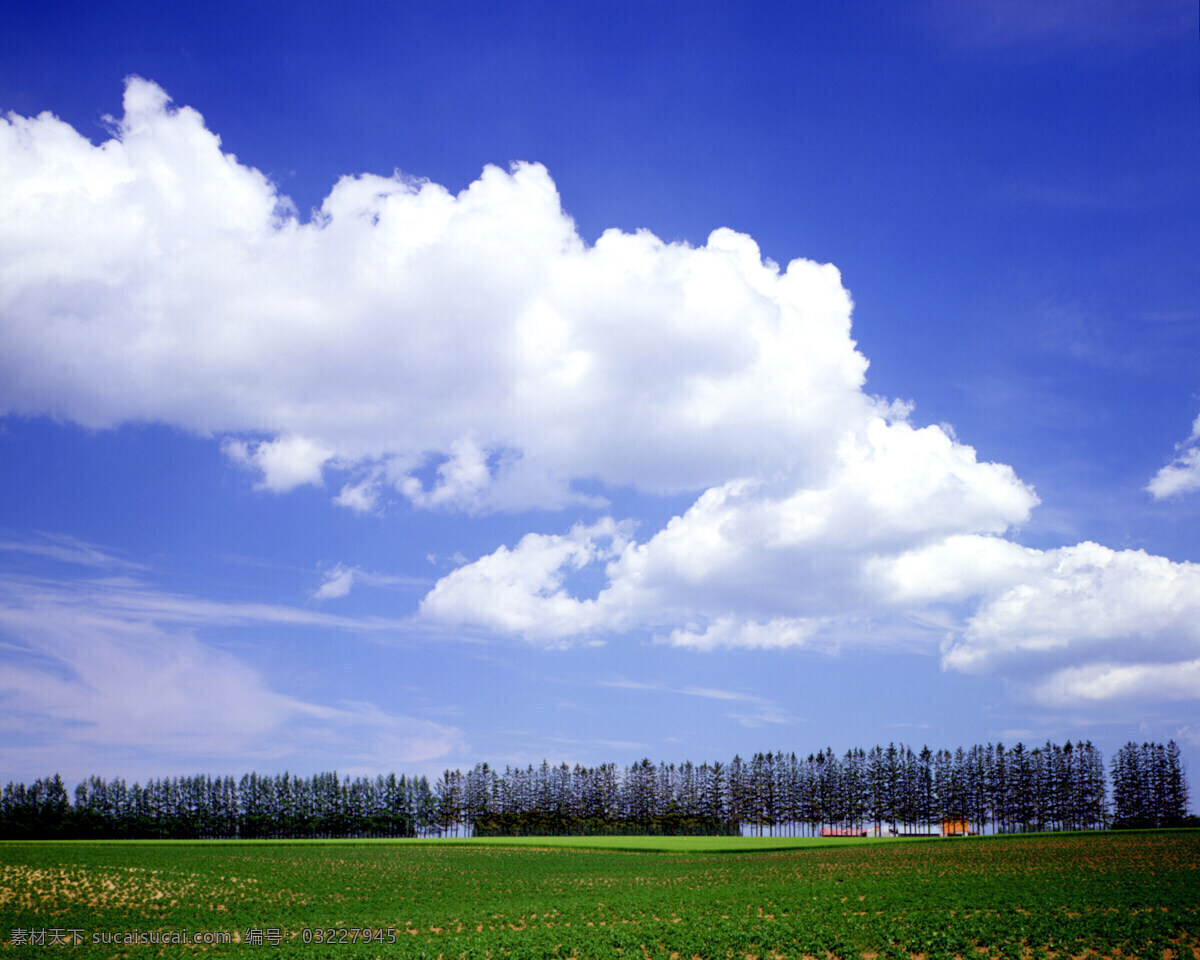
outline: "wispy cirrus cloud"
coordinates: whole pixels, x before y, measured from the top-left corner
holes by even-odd
[[[624,678],[616,678],[596,681],[597,686],[619,689],[659,693],[663,692],[680,695],[723,701],[766,704],[770,702],[756,695],[743,692],[691,685],[683,686],[674,686],[658,681],[641,681]]]
[[[106,552],[92,544],[69,535],[50,533],[40,533],[34,538],[11,539],[0,541],[0,552],[19,553],[69,564],[98,568],[137,570],[145,570],[144,566]]]
[[[239,769],[257,763],[356,766],[373,771],[436,758],[461,746],[462,734],[454,727],[385,711],[372,704],[347,700],[325,703],[283,692],[264,673],[204,637],[210,629],[266,625],[362,632],[396,628],[394,622],[333,616],[278,605],[213,601],[161,592],[146,583],[122,577],[64,580],[0,574],[0,725],[0,767],[40,777],[48,763],[71,777],[96,772],[98,766],[158,758],[158,764]]]
[[[1059,55],[1077,49],[1137,50],[1164,38],[1185,36],[1196,28],[1195,5],[1176,0],[984,0],[974,3],[958,3],[953,0],[934,0],[927,9],[929,20],[938,35],[954,49],[969,51],[1022,48]]]
[[[0,576],[0,600],[6,601],[11,616],[17,616],[19,611],[60,610],[76,609],[132,622],[154,622],[193,626],[227,627],[260,624],[318,627],[366,633],[402,630],[408,625],[406,620],[395,618],[341,616],[304,608],[278,604],[213,600],[158,590],[144,580],[126,577],[61,580],[14,575]]]
[[[725,716],[746,727],[761,727],[771,725],[789,725],[800,721],[771,700],[754,694],[717,688],[692,685],[675,686],[655,681],[640,681],[622,678],[595,681],[597,686],[635,691],[697,698],[719,702],[727,705]]]
[[[313,594],[314,599],[320,600],[339,599],[348,595],[355,584],[362,584],[378,587],[393,587],[428,590],[435,582],[428,578],[386,574],[366,570],[359,567],[337,564],[325,571],[323,581]]]

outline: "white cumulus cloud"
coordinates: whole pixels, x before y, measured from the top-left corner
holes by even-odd
[[[301,222],[267,177],[228,154],[194,109],[173,107],[165,91],[137,77],[126,86],[123,116],[110,122],[112,137],[98,146],[51,114],[0,119],[0,412],[52,416],[98,428],[149,420],[226,438],[229,456],[259,472],[267,491],[320,483],[330,469],[350,472],[337,501],[357,511],[375,507],[383,485],[419,505],[477,512],[561,505],[584,498],[571,485],[581,479],[657,491],[699,490],[742,475],[771,476],[818,470],[844,433],[880,406],[861,391],[867,364],[849,335],[851,302],[834,267],[800,259],[778,268],[744,235],[720,228],[700,247],[611,230],[589,246],[579,236],[546,169],[532,162],[487,169],[461,193],[406,176],[351,175],[338,181],[310,222]]]
[[[1009,585],[998,577],[963,629],[943,644],[942,663],[948,670],[1007,675],[1030,697],[1045,704],[1068,708],[1103,701],[1137,700],[1149,703],[1164,699],[1200,699],[1196,667],[1200,657],[1200,567],[1132,550],[1119,551],[1087,542],[1050,551],[1025,551],[1019,562],[1008,566]]]
[[[596,630],[618,628],[623,614],[606,599],[576,599],[563,584],[569,573],[616,556],[627,542],[628,527],[606,519],[589,526],[576,525],[565,535],[526,534],[512,551],[502,546],[492,554],[464,566],[443,577],[420,603],[421,615],[433,621],[455,626],[477,627],[496,632],[516,634],[551,643],[584,636]]]
[[[1200,658],[1176,663],[1125,664],[1106,661],[1061,669],[1034,685],[1031,691],[1033,698],[1044,705],[1055,707],[1111,701],[1157,702],[1175,700],[1200,700]]]
[[[709,650],[719,647],[768,649],[803,646],[812,636],[820,625],[796,618],[779,618],[766,623],[736,620],[730,616],[710,622],[703,631],[685,627],[673,630],[665,640],[669,645],[700,650]]]
[[[611,536],[612,526],[577,527],[566,537],[528,535],[512,551],[505,547],[444,577],[422,605],[422,616],[556,643],[601,630],[649,629],[666,632],[666,643],[700,649],[737,646],[762,648],[804,645],[824,628],[891,609],[876,568],[888,557],[968,531],[977,535],[999,533],[1024,520],[1038,500],[1007,466],[979,462],[971,448],[955,443],[940,429],[872,419],[832,451],[819,482],[735,480],[703,492],[694,505],[644,542],[614,542],[601,548],[600,537]],[[604,586],[594,599],[578,600],[561,586],[567,571],[592,564],[603,567]]]
[[[259,488],[277,492],[284,492],[306,484],[320,486],[323,482],[322,467],[330,457],[330,453],[304,437],[288,436],[271,441],[264,441],[253,444],[234,439],[226,440],[222,448],[232,460],[261,471],[262,478]]]
[[[422,625],[519,637],[554,647],[628,631],[692,649],[813,647],[859,631],[896,639],[908,630],[941,641],[946,669],[1005,674],[1039,697],[1082,701],[1149,689],[1143,678],[1174,664],[1185,679],[1195,658],[1200,586],[1194,565],[1086,543],[1041,552],[1013,542],[1039,499],[1009,466],[985,460],[946,427],[914,425],[909,405],[865,392],[867,364],[851,335],[852,300],[835,267],[798,258],[780,267],[743,234],[721,227],[700,246],[610,229],[589,245],[566,214],[550,174],[535,162],[488,168],[460,192],[399,174],[343,176],[307,222],[265,176],[227,152],[196,110],[174,107],[161,87],[133,77],[108,140],[97,145],[50,114],[0,119],[0,414],[45,415],[95,428],[155,421],[219,439],[230,460],[253,471],[266,492],[329,484],[337,504],[368,515],[400,496],[418,507],[477,515],[499,510],[601,508],[606,490],[695,497],[670,523],[635,540],[635,523],[607,516],[525,536],[459,566],[427,590],[416,618]],[[1199,419],[1190,439],[1148,487],[1158,498],[1200,487]],[[314,598],[334,599],[376,576],[349,565],[331,570]]]
[[[1178,455],[1175,460],[1161,468],[1145,488],[1158,500],[1200,490],[1200,415],[1194,421],[1190,437],[1183,443],[1178,445]]]
[[[1119,660],[1183,660],[1200,653],[1200,564],[1180,563],[1134,550],[1119,551],[1087,542],[1042,553],[1040,569],[1031,569],[1013,585],[985,601],[975,613],[963,635],[948,646],[943,659],[948,667],[977,672],[1035,657],[1045,662],[1088,655]]]

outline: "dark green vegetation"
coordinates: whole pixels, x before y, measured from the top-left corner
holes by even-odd
[[[682,813],[676,810],[663,812],[651,818],[590,817],[573,816],[567,811],[551,811],[547,816],[540,813],[488,813],[472,820],[470,836],[479,838],[612,837],[742,837],[741,824],[735,821]]]
[[[1173,740],[1166,745],[1145,742],[1140,746],[1131,742],[1120,748],[1114,759],[1112,773],[1112,825],[1119,828],[1141,828],[1161,826],[1200,826],[1200,818],[1187,814],[1188,791],[1178,747]]]
[[[1175,744],[1129,744],[1116,754],[1110,807],[1102,757],[1090,743],[1050,744],[1030,750],[1019,743],[1009,749],[999,744],[947,751],[890,746],[836,756],[830,749],[803,758],[780,752],[755,754],[750,762],[654,765],[647,759],[623,769],[609,763],[592,768],[562,765],[496,770],[480,763],[465,774],[447,770],[432,788],[426,778],[311,776],[246,774],[239,779],[204,776],[152,779],[145,786],[93,777],[77,786],[73,805],[59,776],[38,780],[31,786],[9,783],[0,794],[0,839],[114,838],[278,838],[573,835],[737,835],[747,829],[760,835],[810,835],[825,827],[887,827],[906,834],[936,832],[943,819],[969,821],[972,831],[1005,833],[1125,826],[1180,826],[1186,819],[1187,786]]]
[[[575,839],[572,847],[505,846],[493,842],[91,843],[0,844],[0,954],[31,955],[40,948],[15,949],[11,930],[82,930],[83,943],[69,950],[72,957],[137,957],[260,953],[305,957],[676,958],[924,957],[1200,957],[1200,831],[1180,830],[911,841],[804,842],[795,850],[761,851],[764,842],[711,839],[657,841],[664,846],[759,848],[759,852],[673,853],[588,849]],[[123,946],[93,942],[98,935],[138,931],[228,932],[239,941],[229,945]],[[262,948],[240,942],[258,931],[268,939]]]

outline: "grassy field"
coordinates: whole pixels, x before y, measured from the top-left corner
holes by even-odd
[[[60,948],[73,957],[203,956],[254,953],[304,957],[629,958],[692,958],[909,957],[1200,957],[1200,831],[915,841],[623,838],[608,840],[418,842],[0,843],[0,956],[36,956]],[[82,941],[73,946],[50,945],[52,939]]]
[[[765,837],[568,837],[558,838],[532,837],[472,840],[466,842],[507,846],[543,847],[581,849],[616,850],[639,852],[685,853],[749,852],[805,849],[875,843],[880,841],[864,839],[807,837]],[[897,842],[891,838],[886,842]]]

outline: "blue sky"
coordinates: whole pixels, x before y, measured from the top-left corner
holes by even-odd
[[[0,44],[0,763],[0,779],[247,771],[436,772],[449,765],[721,759],[762,750],[1091,739],[1109,755],[1127,739],[1179,740],[1194,778],[1200,763],[1200,336],[1197,10],[1185,2],[917,0],[858,4],[40,4],[13,10]]]

